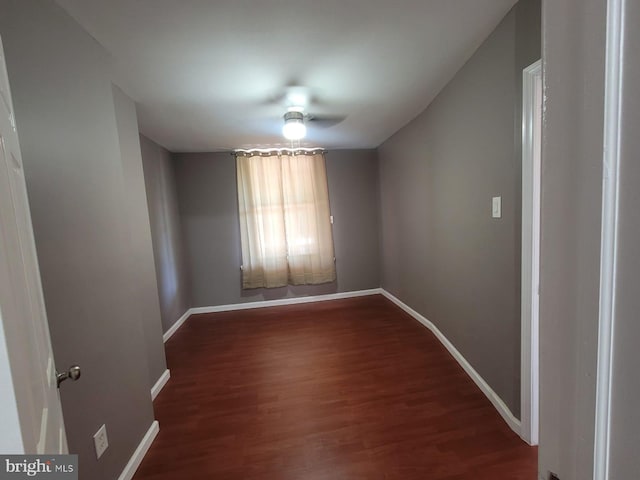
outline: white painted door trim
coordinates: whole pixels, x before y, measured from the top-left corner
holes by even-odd
[[[607,0],[607,9],[605,80],[605,94],[603,162],[603,178],[599,310],[595,426],[594,453],[594,480],[608,480],[609,474],[611,401],[613,344],[615,324],[615,300],[618,224],[620,149],[620,134],[622,95],[622,71],[625,60],[623,56],[623,39],[625,0]]]
[[[542,64],[539,60],[523,70],[522,149],[522,237],[521,300],[521,428],[520,432],[521,438],[531,445],[538,445],[539,405],[539,278],[540,256],[541,140],[542,114]]]

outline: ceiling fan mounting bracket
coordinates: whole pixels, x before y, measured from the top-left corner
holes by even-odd
[[[285,122],[290,121],[296,121],[296,120],[301,122],[304,121],[304,114],[300,111],[294,110],[290,110],[284,114],[284,118]]]

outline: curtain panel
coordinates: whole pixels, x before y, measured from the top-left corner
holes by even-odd
[[[334,281],[336,277],[332,231],[325,161],[322,154],[299,154],[293,153],[242,155],[236,156],[237,168],[238,198],[243,264],[242,279],[243,289],[280,287],[285,285],[320,284]]]

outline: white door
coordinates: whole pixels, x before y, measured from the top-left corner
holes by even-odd
[[[2,43],[0,38],[0,391],[0,449],[4,453],[55,454],[68,451],[46,314],[37,259],[22,163]]]

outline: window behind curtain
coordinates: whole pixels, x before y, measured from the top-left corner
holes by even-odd
[[[244,289],[263,287],[270,288],[288,285],[331,283],[336,278],[332,232],[325,162],[322,154],[300,154],[291,152],[270,155],[258,154],[238,154],[237,161],[238,202],[241,234],[243,270],[242,279]]]

